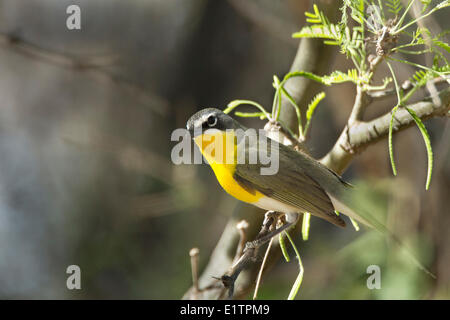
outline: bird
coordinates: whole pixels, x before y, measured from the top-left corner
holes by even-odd
[[[392,239],[404,249],[404,245],[380,220],[367,210],[354,210],[354,198],[352,194],[353,186],[336,173],[306,153],[277,142],[266,136],[263,132],[252,131],[256,134],[256,139],[246,139],[247,128],[227,114],[217,108],[205,108],[192,115],[187,121],[186,128],[213,171],[219,183],[226,192],[238,200],[254,205],[265,210],[278,212],[286,215],[286,220],[291,225],[296,223],[299,214],[307,213],[327,221],[338,227],[347,226],[341,215],[346,215],[376,230]],[[262,174],[260,170],[267,166],[258,161],[237,161],[241,159],[247,160],[257,157],[262,151],[278,156],[273,158],[278,161],[276,173],[270,174]],[[427,273],[434,277],[407,249],[408,254],[416,265]],[[265,139],[269,139],[271,143],[260,143]]]
[[[193,115],[187,122],[187,128],[204,157],[212,168],[219,183],[226,192],[239,200],[249,203],[266,210],[287,213],[291,212],[302,213],[307,212],[340,227],[345,227],[346,223],[336,212],[336,208],[343,205],[334,197],[352,187],[337,174],[310,156],[305,153],[297,151],[290,147],[272,140],[269,151],[278,150],[278,171],[271,175],[263,175],[259,172],[264,165],[259,162],[253,163],[240,163],[236,161],[238,152],[244,154],[244,159],[249,159],[260,153],[261,144],[259,142],[263,133],[254,131],[259,136],[252,143],[237,134],[238,130],[245,132],[247,128],[219,109],[211,108],[206,108]],[[219,147],[223,147],[223,152],[217,152]],[[210,146],[214,143],[216,148]],[[227,162],[226,158],[232,160]]]

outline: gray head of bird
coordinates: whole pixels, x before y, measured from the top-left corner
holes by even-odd
[[[220,110],[215,108],[208,108],[201,110],[191,116],[187,122],[186,128],[189,130],[190,134],[194,137],[201,134],[205,131],[211,129],[215,129],[223,131],[230,130],[241,129],[245,129],[245,127],[231,117]]]

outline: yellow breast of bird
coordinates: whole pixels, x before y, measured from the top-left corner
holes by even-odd
[[[232,131],[222,132],[224,131],[215,130],[210,133],[204,133],[194,138],[194,141],[213,170],[218,181],[224,190],[231,195],[241,201],[254,204],[264,196],[259,192],[251,193],[240,186],[233,177],[236,166],[237,158],[236,138]]]

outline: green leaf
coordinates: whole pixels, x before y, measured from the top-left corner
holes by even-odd
[[[422,13],[427,9],[430,4],[431,4],[432,0],[420,0],[423,5],[422,12]]]
[[[292,38],[309,38],[324,39],[328,39],[335,40],[335,44],[339,44],[341,40],[341,36],[340,31],[338,26],[332,24],[328,26],[315,25],[303,27],[301,30],[292,34]]]
[[[395,164],[393,152],[392,131],[393,133],[393,123],[395,114],[399,106],[397,104],[392,110],[392,116],[390,122],[389,128],[388,143],[389,152],[390,160],[394,176],[398,175],[397,174],[396,166]]]
[[[305,127],[303,135],[306,136],[311,120],[315,110],[319,103],[319,102],[325,98],[325,92],[321,92],[315,96],[308,106],[306,114],[307,121]]]
[[[293,300],[296,296],[300,288],[302,283],[304,270],[300,255],[295,244],[290,236],[288,232],[284,231],[284,233],[289,240],[296,254],[297,260],[298,258],[299,268],[299,273],[296,279],[288,297],[288,300]]]
[[[254,106],[260,110],[265,116],[267,119],[271,119],[270,114],[259,104],[253,101],[249,100],[235,100],[233,101],[232,101],[228,104],[226,109],[223,112],[227,114],[233,110],[237,107],[241,105],[250,105]]]
[[[235,114],[236,116],[248,118],[253,117],[258,117],[262,119],[266,118],[265,114],[262,112],[256,112],[252,113],[240,112],[236,111]]]
[[[311,214],[306,212],[303,214],[302,229],[302,237],[304,241],[306,241],[310,238],[309,237],[310,222]]]
[[[294,109],[296,113],[297,117],[298,126],[298,130],[301,138],[303,138],[303,133],[302,122],[301,111],[299,107],[295,101],[292,97],[287,91],[284,87],[283,85],[280,85],[282,93],[286,96],[288,100]]]
[[[426,185],[426,190],[428,190],[430,185],[432,173],[433,163],[433,155],[430,138],[425,126],[422,121],[416,114],[413,110],[407,107],[405,107],[406,109],[413,118],[420,131],[422,134],[425,144],[427,152],[428,162],[427,178]]]
[[[438,76],[443,76],[449,73],[450,69],[449,64],[439,68],[438,64],[439,56],[436,54],[432,68],[423,69],[416,71],[413,75],[409,80],[413,85],[413,88],[407,92],[407,94],[403,97],[402,102],[406,102],[417,90],[426,85],[428,81]]]
[[[324,84],[329,85],[336,83],[351,82],[356,83],[354,84],[359,84],[360,80],[359,76],[358,75],[358,70],[354,69],[348,69],[347,73],[340,71],[335,71],[330,74],[330,75],[321,77]]]
[[[426,85],[427,81],[431,79],[432,77],[432,76],[431,72],[423,70],[418,70],[412,77],[410,80],[415,85],[421,87]]]
[[[401,32],[412,25],[416,24],[419,21],[427,17],[432,14],[436,11],[450,6],[449,0],[444,0],[438,4],[426,13],[423,14],[416,18],[411,20],[400,28],[401,27],[397,28],[397,25],[394,32],[391,32],[391,34],[397,34]]]
[[[450,47],[448,43],[447,45],[447,43],[440,40],[434,40],[433,43],[438,46],[450,53]]]
[[[399,15],[397,14],[402,10],[403,6],[401,2],[401,0],[386,0],[385,6],[386,5],[389,9],[387,10],[395,15]]]
[[[437,5],[435,6],[437,7],[433,8],[433,10],[437,10],[450,6],[450,4],[448,0],[445,0],[441,2]]]
[[[272,118],[277,121],[279,121],[280,110],[281,104],[281,95],[284,93],[296,110],[298,107],[294,100],[290,96],[284,88],[284,84],[291,78],[296,77],[304,77],[322,84],[330,85],[324,82],[323,77],[314,74],[310,72],[302,71],[294,71],[296,72],[291,72],[285,75],[285,76],[281,82],[279,80],[275,75],[274,78],[273,85],[276,89],[276,92],[274,96],[272,110]],[[299,126],[301,126],[301,121],[298,113],[297,115],[299,122]]]
[[[325,84],[323,77],[316,75],[310,72],[304,71],[293,71],[295,72],[290,72],[284,77],[283,81],[284,83],[283,84],[289,79],[295,77],[304,77],[317,82]]]
[[[320,92],[320,93],[316,95],[308,106],[307,113],[306,112],[307,120],[310,120],[319,102],[324,99],[326,95],[325,92]]]
[[[357,221],[350,217],[350,220],[355,230],[358,231],[360,230],[360,228],[357,222]]]
[[[397,172],[394,159],[393,150],[392,134],[393,132],[393,125],[395,114],[398,108],[401,104],[402,102],[400,90],[395,74],[393,71],[391,64],[388,61],[387,64],[389,68],[393,78],[395,86],[397,97],[397,104],[392,110],[392,115],[389,126],[388,145],[390,159],[393,172],[394,176],[396,176]]]
[[[290,262],[290,257],[288,253],[284,239],[284,238],[283,234],[280,234],[279,237],[279,242],[282,253],[286,261],[286,262]]]
[[[322,17],[316,4],[313,5],[314,13],[305,12],[305,16],[307,17],[306,21],[309,23],[321,23],[322,21]]]
[[[312,38],[329,39],[325,42],[328,44],[340,44],[341,40],[341,29],[340,25],[330,23],[322,11],[319,10],[316,4],[314,4],[313,9],[314,13],[305,12],[307,22],[313,24],[310,26],[305,26],[299,31],[293,34],[292,37],[297,38]]]
[[[323,13],[319,10],[317,5],[315,3],[313,6],[314,13],[305,12],[305,16],[307,17],[306,21],[309,23],[317,24],[321,24],[326,25],[330,23]]]
[[[407,7],[403,13],[401,17],[398,21],[399,22],[395,25],[394,29],[395,29],[399,28],[402,24],[408,12],[415,0],[409,0],[409,2],[407,6]]]
[[[443,66],[438,68],[439,67],[434,66],[431,68],[406,60],[399,59],[391,57],[389,57],[389,60],[396,61],[410,65],[414,66],[421,69],[426,70],[432,73],[436,76],[440,76],[443,77],[450,74],[450,66],[448,65]]]

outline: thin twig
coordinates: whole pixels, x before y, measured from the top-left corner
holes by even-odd
[[[192,276],[193,286],[195,291],[198,292],[200,291],[198,280],[198,265],[199,253],[199,249],[197,248],[192,248],[189,253],[189,254],[191,258],[191,266]]]
[[[259,289],[260,284],[262,277],[262,275],[264,268],[266,262],[273,243],[274,238],[272,237],[269,243],[264,256],[259,272],[257,277],[256,284],[253,297],[253,300],[256,300]]]
[[[236,252],[235,257],[233,260],[233,264],[235,264],[243,253],[245,247],[246,239],[246,231],[249,226],[248,222],[245,220],[241,220],[236,226],[236,227],[239,231],[240,237]]]
[[[277,218],[273,211],[266,212],[264,221],[260,231],[256,238],[253,242],[247,244],[244,250],[242,255],[231,267],[227,273],[223,275],[220,279],[227,290],[228,288],[228,298],[232,298],[234,291],[234,284],[237,278],[244,268],[254,261],[257,254],[259,247],[264,243],[258,243],[258,241],[262,239],[269,234],[272,227],[276,225]]]
[[[384,90],[370,91],[367,92],[368,96],[373,99],[381,99],[393,96],[396,92],[394,88],[389,88]]]
[[[227,288],[229,292],[228,296],[229,300],[233,297],[235,281],[241,272],[251,263],[255,261],[259,248],[266,243],[272,240],[272,238],[291,227],[297,224],[299,215],[296,213],[290,213],[289,215],[290,219],[282,220],[286,222],[277,228],[277,226],[279,219],[286,216],[285,214],[281,214],[273,211],[266,211],[265,218],[261,230],[255,240],[251,242],[247,242],[243,254],[235,264],[231,267],[229,271],[220,278],[225,288]]]

